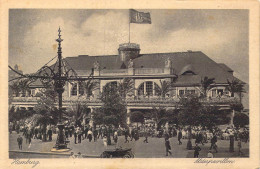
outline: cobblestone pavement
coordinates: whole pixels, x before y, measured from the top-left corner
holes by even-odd
[[[166,158],[164,140],[164,138],[148,138],[148,143],[143,142],[144,138],[142,137],[137,141],[129,141],[129,143],[124,143],[124,137],[120,135],[117,145],[112,141],[112,145],[106,147],[109,149],[113,149],[117,147],[127,148],[131,148],[136,158]],[[10,158],[63,158],[69,156],[61,155],[63,156],[49,154],[51,149],[55,144],[57,135],[53,134],[53,141],[47,142],[42,142],[41,140],[33,139],[30,148],[28,142],[27,145],[24,137],[23,140],[23,149],[21,150],[18,149],[17,139],[18,135],[14,132],[9,135],[9,151],[37,152],[44,153],[31,155],[30,153],[14,153],[10,152]],[[71,151],[75,153],[81,152],[83,155],[94,156],[98,157],[105,150],[102,139],[98,139],[97,142],[90,142],[86,139],[82,140],[81,144],[74,144],[74,137],[69,138],[70,142],[68,146],[72,150],[62,154],[69,154]],[[218,140],[217,144],[218,146],[218,153],[213,152],[214,156],[218,158],[231,157],[249,157],[249,143],[242,143],[242,156],[239,156],[237,145],[237,141],[235,141],[235,152],[231,153],[229,151],[229,140]],[[173,154],[168,156],[167,158],[193,158],[193,150],[187,150],[186,148],[187,140],[182,140],[183,144],[179,145],[176,137],[172,137],[174,138],[170,138],[170,142]],[[207,143],[204,145],[199,145],[201,149],[199,157],[204,158],[206,157],[211,143]],[[194,138],[192,141],[193,147],[194,145]]]

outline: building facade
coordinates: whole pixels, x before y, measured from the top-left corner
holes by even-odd
[[[64,107],[68,107],[74,102],[80,101],[86,103],[92,112],[97,107],[102,107],[102,103],[99,99],[105,85],[112,84],[117,84],[121,82],[126,78],[132,79],[134,91],[127,93],[126,99],[128,116],[127,123],[130,123],[129,115],[132,111],[139,110],[149,111],[156,106],[162,106],[174,109],[179,98],[187,94],[195,94],[199,95],[201,92],[201,82],[204,77],[214,78],[215,82],[207,93],[208,101],[218,105],[221,109],[229,109],[229,105],[230,101],[238,99],[238,94],[232,95],[226,88],[228,85],[227,81],[238,80],[233,74],[233,70],[222,63],[217,63],[200,51],[193,51],[169,53],[162,53],[140,54],[140,45],[133,43],[128,43],[124,44],[120,44],[118,50],[118,55],[96,56],[80,55],[76,57],[69,57],[65,58],[66,62],[74,69],[79,77],[86,78],[91,74],[93,79],[97,86],[94,90],[87,94],[84,92],[84,88],[81,84],[76,82],[72,83],[67,83],[63,95],[63,103]],[[31,85],[31,92],[24,97],[17,97],[13,98],[12,105],[16,107],[33,108],[39,98],[37,95],[41,88],[39,84],[35,83]],[[173,87],[162,97],[157,89],[161,87],[163,81],[173,83]]]

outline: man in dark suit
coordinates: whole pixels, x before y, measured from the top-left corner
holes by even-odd
[[[19,149],[22,150],[22,148],[23,138],[19,135],[17,139]]]
[[[172,155],[171,150],[170,142],[168,137],[165,137],[165,143],[166,151],[166,155],[167,157],[169,152],[171,156]]]
[[[180,146],[182,144],[181,140],[182,136],[182,132],[183,131],[179,130],[178,135],[178,141]]]

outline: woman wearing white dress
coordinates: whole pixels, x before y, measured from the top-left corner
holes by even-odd
[[[107,138],[108,137],[104,136],[103,139],[104,148],[106,149],[107,147]]]

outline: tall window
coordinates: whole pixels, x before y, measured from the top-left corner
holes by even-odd
[[[179,96],[183,96],[184,94],[184,90],[179,90]]]
[[[146,93],[148,96],[152,96],[153,94],[153,82],[149,82],[151,81],[147,82],[146,83]]]
[[[141,96],[139,95],[144,95],[144,83],[143,83],[139,86],[138,91],[138,95]]]
[[[212,97],[216,97],[217,95],[216,89],[213,89],[212,92]]]
[[[217,89],[217,92],[218,96],[222,96],[223,94],[223,89]]]
[[[84,95],[84,87],[81,83],[79,86],[79,95]]]
[[[77,84],[74,84],[71,90],[71,96],[77,96]]]

